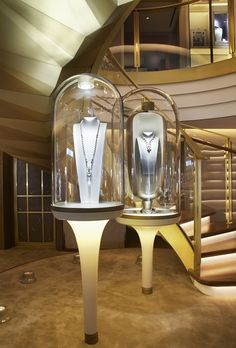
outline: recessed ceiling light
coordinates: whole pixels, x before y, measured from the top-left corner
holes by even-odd
[[[150,20],[150,16],[146,16],[146,20]]]

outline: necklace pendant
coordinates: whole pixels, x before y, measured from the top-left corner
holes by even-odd
[[[89,181],[91,181],[92,175],[92,171],[90,167],[88,167],[87,172],[87,177]]]
[[[151,151],[151,146],[149,145],[148,144],[147,149],[148,153],[152,152]]]

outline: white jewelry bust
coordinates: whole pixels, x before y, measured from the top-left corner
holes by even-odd
[[[163,180],[163,165],[164,167],[163,153],[165,146],[166,125],[162,116],[155,112],[150,111],[146,112],[145,111],[133,115],[127,122],[127,146],[129,154],[128,161],[128,172],[130,188],[134,196],[136,196],[142,200],[142,213],[153,213],[152,202],[157,196]]]
[[[144,199],[150,199],[156,196],[157,186],[157,181],[158,173],[157,166],[159,143],[159,138],[156,136],[154,131],[143,131],[141,135],[136,138],[135,155],[135,161],[136,173],[138,184],[138,196]]]
[[[100,189],[101,181],[103,158],[105,138],[105,135],[107,124],[102,122],[94,116],[87,116],[82,119],[81,122],[73,125],[73,135],[75,154],[76,168],[80,194],[81,203],[86,204],[95,204],[99,202]]]

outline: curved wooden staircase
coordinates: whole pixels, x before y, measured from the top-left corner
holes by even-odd
[[[201,241],[202,249],[201,258],[200,275],[195,274],[191,269],[188,269],[192,280],[195,286],[204,293],[210,295],[216,294],[217,295],[236,295],[236,223],[228,225],[223,222],[211,222],[209,215],[208,217],[202,219],[202,236]],[[193,224],[188,223],[180,224],[181,229],[188,239],[193,243]]]

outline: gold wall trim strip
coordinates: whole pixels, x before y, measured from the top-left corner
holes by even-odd
[[[133,14],[134,26],[134,66],[136,69],[140,68],[140,38],[139,17],[139,13],[136,11],[135,10]]]
[[[231,54],[235,54],[235,27],[234,10],[234,0],[228,0],[228,14],[229,38],[229,53]]]
[[[225,214],[227,226],[233,222],[232,219],[233,208],[232,199],[232,153],[229,152],[231,151],[225,151],[225,195]],[[232,141],[228,138],[225,145],[229,150],[232,149]]]
[[[194,273],[198,275],[200,278],[201,260],[201,219],[202,215],[201,192],[202,187],[201,186],[202,181],[201,172],[202,172],[201,161],[195,155],[194,157],[194,165],[195,169],[194,182]]]

